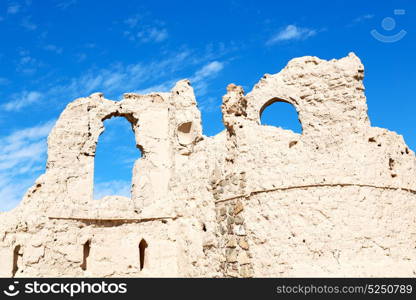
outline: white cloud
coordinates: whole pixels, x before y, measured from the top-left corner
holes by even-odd
[[[138,90],[144,83],[155,81],[165,76],[170,76],[185,67],[189,65],[188,59],[190,60],[191,53],[188,51],[183,51],[161,60],[153,61],[146,63],[140,63],[127,65],[119,64],[115,64],[109,68],[101,69],[92,69],[85,71],[85,74],[80,77],[74,78],[67,83],[62,85],[58,85],[48,90],[45,94],[50,98],[56,95],[62,95],[64,92],[67,98],[75,98],[83,96],[87,96],[94,92],[101,91],[108,93],[112,96],[118,97],[125,92]]]
[[[34,103],[40,101],[43,95],[40,92],[36,91],[24,91],[19,93],[12,96],[12,100],[2,105],[1,106],[2,109],[8,111],[18,111],[25,107],[26,106]]]
[[[28,56],[25,56],[20,59],[20,64],[26,64],[32,62],[34,62],[34,59],[32,57]]]
[[[40,139],[46,136],[52,128],[56,120],[51,120],[49,121],[37,126],[26,128],[15,131],[11,134],[5,137],[0,137],[0,145],[2,145],[1,149],[6,149],[6,143],[8,146],[7,150],[14,150],[20,148],[18,147],[10,148],[10,145],[19,145],[25,141],[31,141]]]
[[[175,80],[170,80],[163,82],[160,84],[154,85],[147,88],[135,91],[134,92],[134,93],[143,94],[148,94],[156,92],[167,92],[171,90],[176,82],[180,80],[181,79],[173,79]]]
[[[97,200],[101,199],[106,196],[114,196],[114,195],[127,197],[131,198],[131,183],[126,181],[118,180],[114,180],[116,181],[100,182],[95,184],[94,187],[94,199]]]
[[[108,99],[120,99],[123,93],[136,91],[144,93],[168,91],[178,80],[189,77],[198,95],[205,94],[209,80],[213,79],[222,69],[224,63],[214,60],[223,54],[211,48],[202,53],[183,50],[149,62],[141,62],[126,65],[119,63],[113,64],[106,68],[92,68],[85,70],[81,76],[68,79],[64,81],[53,81],[44,83],[41,90],[35,91],[24,90],[11,96],[7,103],[0,105],[0,109],[8,111],[17,111],[34,103],[45,104],[45,99],[51,99],[55,104],[60,102],[64,105],[68,101],[81,97],[85,97],[95,92],[103,92]],[[27,51],[20,50],[21,60],[19,68],[27,67],[38,67],[43,65],[31,57]],[[195,67],[203,65],[197,71],[193,71]]]
[[[317,31],[313,29],[299,27],[294,25],[288,25],[282,30],[276,34],[271,37],[266,43],[268,45],[272,45],[283,41],[296,40],[303,40],[313,36],[316,35]]]
[[[191,83],[193,86],[196,92],[199,96],[206,94],[208,88],[209,80],[210,80],[216,77],[220,71],[224,68],[224,64],[221,62],[217,61],[213,61],[213,62],[208,63],[198,70],[195,73],[190,79]]]
[[[64,1],[60,1],[56,6],[60,9],[65,10],[71,6],[75,5],[77,2],[77,0],[66,0]]]
[[[34,181],[34,177],[33,179],[20,180],[17,182],[0,182],[0,211],[8,211],[16,207],[18,203],[22,200],[24,194]]]
[[[136,16],[133,16],[129,18],[127,18],[124,22],[124,23],[129,26],[127,27],[134,28],[138,25],[140,18],[140,16],[138,15],[134,15]]]
[[[49,44],[44,47],[44,50],[54,52],[57,54],[62,54],[63,50],[63,49],[57,46],[52,44]]]
[[[143,30],[138,32],[137,36],[143,43],[152,42],[161,42],[167,39],[168,35],[167,29],[163,28],[159,28],[153,27],[151,28],[147,28]]]
[[[35,58],[31,56],[29,51],[23,49],[18,52],[19,56],[20,54],[20,59],[17,65],[16,70],[18,72],[19,72],[30,75],[35,73],[38,69],[39,68],[43,66],[43,63],[39,61]]]
[[[346,27],[352,27],[360,23],[362,23],[375,17],[374,16],[373,14],[367,14],[359,16],[351,21],[351,23],[346,25]]]
[[[200,100],[198,104],[198,106],[200,110],[208,113],[217,112],[220,110],[220,102],[218,102],[218,99],[213,97],[208,97],[208,98]]]
[[[198,95],[202,95],[205,94],[209,83],[209,80],[213,78],[223,69],[224,65],[222,62],[216,61],[208,63],[203,66],[199,69],[189,78],[192,85]],[[148,94],[154,92],[167,92],[171,90],[177,81],[178,81],[182,78],[176,78],[174,79],[168,80],[156,85],[151,86],[147,88],[135,91],[135,93],[142,94]]]
[[[20,10],[20,5],[16,3],[12,3],[14,4],[9,5],[7,9],[7,13],[10,14],[17,14]]]
[[[27,189],[32,185],[39,174],[44,168],[46,157],[46,148],[47,150],[46,138],[54,124],[55,119],[40,125],[15,131],[8,135],[0,138],[0,210],[8,210],[13,208],[19,203]]]
[[[164,27],[164,23],[157,20],[152,20],[148,17],[143,16],[139,15],[134,16],[129,18],[124,21],[128,28],[128,30],[123,31],[123,35],[127,37],[130,41],[138,41],[142,43],[148,43],[153,42],[158,43],[163,41],[168,38],[168,30]]]
[[[199,70],[196,72],[192,79],[193,81],[198,82],[199,82],[208,78],[216,75],[222,70],[224,66],[222,62],[217,61],[213,61],[205,65]]]
[[[363,15],[358,17],[353,20],[354,23],[357,23],[362,22],[369,19],[371,19],[375,16],[372,14],[365,14],[367,15]]]
[[[21,25],[22,27],[29,31],[33,31],[37,29],[37,25],[31,21],[30,17],[27,17],[22,20]]]

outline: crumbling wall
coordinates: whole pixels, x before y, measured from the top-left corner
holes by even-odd
[[[223,119],[226,130],[213,137],[202,135],[201,116],[189,81],[179,81],[169,93],[155,93],[147,95],[126,94],[120,102],[108,100],[100,93],[76,100],[67,106],[49,136],[47,170],[27,192],[21,204],[13,211],[0,214],[0,276],[157,276],[202,277],[303,276],[416,276],[416,242],[415,220],[416,210],[416,158],[399,134],[371,126],[368,117],[363,83],[364,67],[353,53],[343,59],[326,61],[313,56],[292,59],[280,73],[264,76],[247,95],[240,86],[229,85],[222,106]],[[132,198],[109,195],[100,200],[92,200],[95,149],[105,120],[112,117],[124,117],[129,121],[142,156],[135,163],[132,175]],[[302,126],[301,134],[275,127],[261,125],[260,118],[265,108],[277,101],[288,102],[295,107]]]
[[[313,57],[293,59],[279,74],[264,76],[251,92],[245,95],[240,87],[230,86],[224,99],[223,113],[231,143],[229,151],[232,168],[225,171],[232,177],[239,174],[239,189],[227,191],[217,187],[217,208],[220,212],[219,221],[226,222],[220,232],[226,243],[234,245],[235,235],[240,240],[248,242],[248,248],[226,246],[224,274],[228,276],[243,276],[253,267],[253,276],[384,276],[415,276],[415,265],[414,232],[410,229],[414,221],[415,208],[412,204],[416,197],[415,157],[405,144],[401,136],[383,129],[371,127],[369,123],[363,85],[363,66],[354,53],[340,60],[326,61]],[[275,101],[288,102],[296,108],[302,127],[302,134],[260,124],[261,112]],[[237,202],[242,212],[237,217],[231,213]],[[245,255],[239,260],[242,249],[250,255],[248,262]]]

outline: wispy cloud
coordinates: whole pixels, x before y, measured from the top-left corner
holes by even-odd
[[[77,0],[64,0],[59,2],[58,2],[56,6],[60,9],[65,10],[70,7],[76,4],[77,2]]]
[[[2,109],[6,111],[18,111],[27,106],[34,103],[38,102],[43,97],[42,93],[35,91],[24,91],[19,93],[12,96],[12,100],[2,105],[1,106]]]
[[[114,180],[116,181],[100,182],[95,184],[94,187],[94,199],[97,200],[101,199],[105,196],[114,196],[114,195],[127,197],[131,197],[131,182],[124,181],[120,180]]]
[[[143,42],[145,43],[150,42],[161,42],[168,38],[168,33],[166,29],[165,28],[149,27],[151,28],[146,28],[142,30],[137,33],[137,37]]]
[[[266,43],[266,45],[272,45],[280,42],[294,40],[304,40],[317,34],[317,30],[308,28],[305,28],[299,27],[295,25],[289,25],[277,33],[272,36]]]
[[[126,65],[118,63],[106,68],[99,69],[93,68],[85,71],[82,76],[73,78],[68,80],[64,83],[51,83],[51,87],[40,90],[26,90],[13,94],[7,102],[0,106],[0,109],[6,111],[18,111],[36,103],[44,102],[43,99],[62,99],[62,95],[65,95],[65,99],[73,99],[87,96],[94,92],[103,91],[111,98],[120,98],[123,93],[138,90],[140,86],[150,82],[156,81],[164,77],[171,76],[182,69],[198,62],[192,55],[190,51],[185,50],[160,60],[156,60],[146,63],[140,63]],[[25,50],[20,50],[21,57],[18,68],[22,69],[27,66],[37,66],[38,62]]]
[[[130,28],[136,28],[139,23],[139,22],[141,18],[139,15],[135,15],[135,16],[130,17],[125,20],[124,23]]]
[[[7,13],[11,15],[16,14],[19,12],[21,7],[20,6],[18,3],[14,3],[10,4],[7,8]]]
[[[37,29],[37,25],[36,24],[32,22],[30,17],[26,17],[22,19],[21,26],[25,29],[29,31],[33,31]]]
[[[224,63],[218,61],[214,61],[204,65],[190,76],[189,79],[193,87],[198,95],[200,96],[205,94],[207,90],[209,84],[209,80],[213,78],[223,69]],[[154,85],[147,88],[134,91],[137,93],[142,94],[146,94],[154,92],[167,92],[172,89],[175,83],[183,78],[176,77],[173,79],[167,80],[159,84]]]
[[[135,93],[142,94],[147,94],[157,92],[166,92],[170,91],[178,80],[181,80],[178,78],[175,79],[166,81],[159,84],[154,85],[144,89],[134,91]]]
[[[190,79],[196,91],[200,96],[206,94],[209,82],[212,78],[216,77],[219,73],[224,67],[224,63],[218,61],[214,61],[209,63],[208,63],[198,70],[195,73]]]
[[[224,67],[224,63],[217,59],[223,55],[222,45],[219,50],[214,47],[210,47],[203,51],[182,50],[165,55],[164,58],[130,64],[114,63],[105,68],[98,68],[94,67],[84,70],[81,76],[65,79],[58,79],[54,81],[45,82],[39,89],[25,89],[11,96],[6,103],[0,106],[0,110],[7,111],[18,111],[33,104],[42,105],[52,103],[44,101],[48,99],[57,105],[57,109],[61,109],[68,101],[81,97],[85,97],[95,92],[103,92],[108,99],[120,99],[123,93],[130,92],[149,93],[155,91],[161,92],[170,90],[176,81],[185,78],[190,78],[198,96],[205,94],[210,81],[217,76]],[[28,51],[20,50],[21,60],[18,68],[29,67],[36,67],[41,64],[33,59]]]
[[[40,125],[15,131],[9,135],[0,138],[0,209],[8,210],[16,206],[26,191],[33,183],[36,178],[43,170],[46,157],[46,148],[47,150],[46,138],[55,122],[54,119]]]
[[[366,21],[374,18],[374,15],[372,14],[367,14],[359,16],[351,21],[351,23],[347,25],[347,27],[351,27],[360,23],[362,23]]]
[[[63,49],[57,46],[52,44],[49,44],[43,47],[43,49],[47,51],[53,52],[57,54],[62,54],[63,50]]]
[[[198,82],[202,81],[206,79],[214,76],[220,72],[223,69],[224,65],[222,62],[217,61],[213,61],[203,66],[200,70],[196,71],[196,72],[192,79],[193,81]]]
[[[146,43],[153,42],[158,43],[163,41],[168,38],[168,32],[164,25],[164,23],[158,20],[152,20],[141,15],[136,15],[129,18],[124,21],[128,28],[123,33],[129,40],[134,41],[138,41],[142,43]]]
[[[100,69],[92,69],[85,71],[85,74],[80,77],[74,78],[64,85],[58,85],[45,92],[50,95],[62,94],[62,90],[70,98],[74,98],[82,96],[87,96],[93,92],[104,91],[112,96],[118,97],[125,92],[138,90],[139,87],[147,82],[151,82],[157,79],[174,74],[185,66],[189,66],[189,60],[191,60],[191,53],[188,51],[183,51],[161,60],[153,61],[146,63],[141,63],[125,65],[121,64],[115,64],[108,68]]]
[[[217,98],[212,97],[208,97],[208,98],[200,100],[198,103],[198,106],[201,111],[209,113],[217,111],[220,107],[220,103]]]
[[[39,67],[43,66],[43,63],[39,61],[35,58],[31,56],[29,51],[25,50],[21,50],[19,51],[20,59],[16,67],[16,71],[26,74],[30,75],[35,73]]]
[[[360,22],[370,19],[371,19],[375,16],[372,14],[368,14],[360,16],[353,20],[353,22]]]

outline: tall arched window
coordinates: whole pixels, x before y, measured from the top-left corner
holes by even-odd
[[[141,152],[136,146],[135,136],[131,125],[127,119],[123,117],[114,117],[104,121],[105,130],[99,138],[96,150],[94,168],[94,199],[100,199],[105,196],[111,196],[115,195],[129,197],[131,196],[131,185],[132,171],[135,160],[141,157]]]
[[[83,260],[80,266],[83,271],[87,270],[87,261],[90,253],[91,243],[89,239],[83,246]]]
[[[21,247],[20,245],[16,245],[14,248],[13,255],[13,262],[12,273],[12,277],[15,277],[16,274],[19,269],[19,265],[21,262],[21,252],[20,254]]]
[[[148,246],[147,242],[143,239],[142,239],[139,244],[139,256],[140,270],[144,270],[143,269],[145,265],[146,257],[146,249]]]
[[[298,118],[298,113],[293,105],[283,100],[279,99],[272,99],[266,103],[263,107],[260,112],[260,119],[262,125],[267,125],[271,126],[280,127],[284,129],[291,130],[296,133],[302,133],[302,127],[300,122]]]

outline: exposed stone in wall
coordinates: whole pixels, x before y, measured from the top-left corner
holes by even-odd
[[[223,275],[229,277],[252,277],[253,273],[251,259],[252,261],[252,256],[250,252],[247,237],[244,213],[243,212],[244,208],[242,202],[238,200],[232,200],[223,203],[219,203],[217,207],[218,237],[220,249],[223,249],[224,253],[221,257],[221,267]]]
[[[223,98],[222,111],[225,130],[212,138],[202,135],[201,117],[190,82],[186,80],[178,82],[171,92],[142,95],[129,93],[120,101],[106,100],[101,92],[75,100],[64,110],[48,138],[48,158],[46,171],[27,192],[19,206],[12,211],[0,214],[0,276],[114,276],[245,277],[268,276],[416,276],[416,270],[416,158],[401,136],[387,130],[370,126],[363,84],[364,67],[353,53],[343,59],[326,61],[315,57],[304,57],[291,60],[281,72],[273,75],[266,74],[247,95],[241,87],[231,84]],[[135,162],[132,174],[132,198],[109,195],[100,200],[92,200],[94,159],[98,138],[104,129],[103,122],[111,117],[125,117],[130,123],[142,157]],[[260,118],[264,109],[276,101],[288,102],[295,107],[303,130],[301,134],[275,127],[261,125]]]

